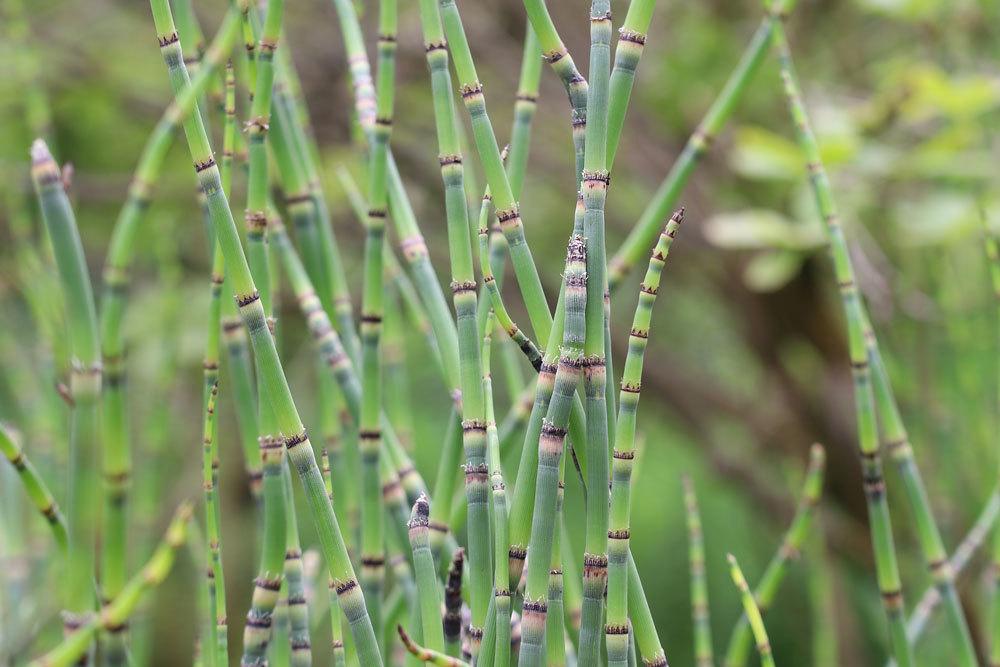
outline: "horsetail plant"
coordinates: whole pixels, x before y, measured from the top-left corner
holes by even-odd
[[[630,538],[631,478],[635,455],[636,416],[640,392],[644,358],[648,340],[654,302],[658,293],[663,268],[684,214],[683,208],[673,214],[663,230],[650,258],[648,267],[640,288],[638,301],[629,336],[629,347],[624,367],[619,402],[619,411],[612,455],[613,467],[611,478],[611,525],[608,531],[607,622],[605,630],[609,665],[623,665],[627,663],[629,641],[628,608],[628,563]],[[581,634],[587,622],[586,577],[585,581],[584,614]],[[588,496],[595,493],[591,485]],[[599,332],[603,339],[603,326]]]
[[[17,473],[30,500],[49,526],[53,536],[60,548],[64,553],[68,546],[68,531],[66,521],[49,488],[23,450],[13,429],[0,422],[0,451]]]
[[[44,141],[38,138],[31,147],[32,177],[45,224],[55,257],[68,315],[72,356],[70,375],[70,392],[72,407],[69,461],[70,474],[68,500],[68,573],[65,591],[66,608],[63,614],[63,628],[69,635],[80,629],[94,605],[94,557],[96,518],[94,514],[95,472],[93,464],[98,455],[99,437],[99,404],[102,382],[99,335],[93,293],[75,217],[63,184],[60,170]],[[124,561],[113,565],[124,570]]]
[[[423,641],[426,647],[439,652],[444,650],[444,639],[441,615],[441,597],[439,591],[437,573],[429,543],[429,521],[430,507],[426,496],[421,495],[413,506],[408,526],[409,540],[411,546],[416,580]]]
[[[417,657],[420,662],[445,667],[470,667],[470,663],[461,660],[447,655],[438,651],[418,645],[406,632],[400,624],[397,628],[400,639],[406,648],[412,655]]]
[[[996,585],[1000,578],[1000,529],[994,529],[992,553],[994,587],[991,614],[991,622],[990,651],[989,657],[991,665],[1000,664],[1000,595],[997,591]],[[991,229],[987,229],[985,243],[992,289],[998,315],[1000,315],[1000,235]],[[1000,334],[1000,318],[996,325]],[[1000,341],[1000,335],[995,335],[996,340]]]
[[[814,513],[822,492],[826,456],[824,448],[817,443],[810,448],[809,462],[795,514],[779,548],[765,569],[753,591],[754,598],[761,613],[765,613],[770,606],[788,570],[790,563],[799,558],[812,523]],[[731,634],[724,662],[725,667],[741,667],[746,664],[751,647],[752,629],[749,624],[748,618],[745,614],[738,621]]]
[[[397,11],[396,0],[379,0],[378,68],[376,90],[376,118],[369,172],[368,208],[364,257],[364,281],[361,315],[361,357],[362,399],[359,426],[359,443],[362,467],[362,499],[361,574],[376,635],[380,635],[382,627],[382,608],[381,604],[385,575],[383,506],[379,473],[381,443],[380,416],[382,401],[380,346],[383,313],[384,285],[385,218],[388,214],[387,175],[387,153],[391,133],[394,102]]]
[[[694,132],[689,138],[678,158],[647,204],[638,221],[634,224],[625,240],[609,261],[608,272],[609,288],[613,291],[641,259],[659,230],[660,222],[675,205],[695,167],[729,119],[765,59],[775,27],[794,7],[798,0],[775,0],[766,10],[759,26],[748,44],[735,68]],[[616,146],[618,140],[609,140],[609,145]],[[614,154],[609,156],[609,163],[614,164]]]
[[[331,644],[333,663],[336,667],[341,667],[346,664],[344,643],[343,639],[342,614],[337,597],[337,587],[335,581],[329,576],[327,582],[331,631]],[[325,447],[321,453],[321,463],[325,486],[330,502],[334,503],[334,487],[328,451]]]
[[[87,620],[58,646],[43,656],[29,663],[29,667],[67,667],[77,664],[85,656],[94,637],[100,631],[112,632],[117,628],[123,627],[148,590],[160,584],[168,575],[174,562],[177,550],[186,542],[189,532],[193,507],[185,502],[178,507],[161,543],[143,569],[131,578],[116,598],[103,606],[99,613],[90,615]]]
[[[495,416],[491,370],[491,336],[494,320],[491,314],[487,319],[487,325],[482,347],[483,387],[488,455],[487,460],[491,493],[491,512],[493,531],[493,590],[496,621],[496,640],[493,664],[509,665],[511,642],[511,592],[509,588],[509,561],[508,516],[505,484],[500,456],[500,443]]]
[[[692,623],[694,630],[694,655],[696,667],[710,667],[714,665],[706,568],[704,538],[701,517],[694,485],[690,477],[686,476],[682,478],[688,535],[689,566],[690,574]]]
[[[284,579],[287,590],[287,605],[289,624],[289,645],[291,654],[290,667],[309,667],[312,663],[312,654],[309,630],[309,616],[303,578],[303,560],[299,532],[294,510],[294,496],[290,469],[286,464],[283,468],[282,475],[286,506],[289,510],[286,526],[286,550],[284,556]]]
[[[607,144],[607,169],[611,171],[618,148],[638,65],[643,52],[656,0],[637,0],[630,3],[623,23],[619,31],[619,37],[616,47],[613,67],[610,77],[608,97]]]
[[[219,175],[200,113],[196,106],[184,125],[191,156],[208,202],[217,241],[222,244],[237,303],[251,339],[258,370],[265,378],[265,400],[271,405],[279,428],[279,435],[303,484],[315,522],[323,556],[331,575],[337,583],[339,600],[350,624],[360,656],[366,664],[381,665],[381,657],[361,590],[358,584],[307,436],[290,393],[273,338],[268,328],[258,292],[246,261],[226,195],[222,190]],[[165,0],[150,0],[160,48],[168,68],[183,58],[170,10]],[[175,85],[175,95],[181,94],[190,84],[184,68],[183,75]]]
[[[761,612],[736,559],[731,553],[727,557],[730,567],[731,578],[739,591],[744,612],[749,619],[760,658],[762,667],[776,667],[765,626],[762,617]]]
[[[221,514],[218,490],[218,477],[219,463],[216,430],[216,409],[219,383],[214,383],[210,390],[204,410],[203,429],[203,453],[202,478],[204,494],[207,552],[207,582],[209,593],[209,616],[207,620],[209,644],[202,647],[203,653],[208,656],[207,664],[228,665],[228,631],[226,611],[225,584],[221,553]]]
[[[600,661],[604,595],[608,576],[609,466],[608,445],[609,409],[614,410],[614,402],[607,400],[610,354],[605,333],[608,322],[605,311],[606,275],[604,213],[609,182],[607,155],[608,90],[610,75],[611,7],[609,0],[594,0],[591,7],[590,22],[591,45],[590,58],[590,86],[587,100],[586,143],[581,189],[584,205],[584,234],[587,245],[587,292],[584,378],[586,423],[586,453],[588,464],[586,510],[586,533],[583,567],[583,600],[579,647],[579,658],[583,664],[595,664]],[[627,639],[627,625],[613,624],[609,617],[608,634],[618,633]],[[628,654],[611,649],[609,664],[624,664]],[[625,603],[623,598],[620,611],[624,617]]]
[[[564,282],[566,309],[562,355],[556,372],[552,395],[542,427],[538,445],[538,467],[529,551],[527,582],[522,611],[522,640],[518,664],[523,667],[545,664],[545,631],[549,569],[554,531],[560,464],[566,437],[570,405],[580,379],[585,331],[587,275],[586,270],[586,243],[582,236],[574,235],[568,243]]]
[[[777,22],[772,29],[772,38],[778,51],[784,91],[806,161],[821,215],[827,227],[837,284],[840,291],[848,335],[850,360],[853,378],[858,443],[878,584],[889,626],[892,655],[902,667],[914,664],[912,649],[906,638],[903,596],[879,449],[875,399],[872,387],[870,363],[864,335],[865,315],[844,233],[835,207],[829,182],[802,100],[782,25]],[[778,2],[769,9],[775,13]]]

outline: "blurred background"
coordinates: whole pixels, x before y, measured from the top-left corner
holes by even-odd
[[[791,517],[811,442],[827,446],[829,471],[816,526],[802,560],[793,566],[766,619],[779,665],[817,664],[834,650],[840,665],[878,665],[885,660],[886,632],[874,578],[855,441],[851,380],[840,308],[818,218],[785,106],[774,56],[770,56],[680,199],[688,210],[656,304],[639,417],[643,445],[633,494],[632,545],[671,665],[693,664],[686,537],[680,477],[693,476],[702,506],[715,651],[722,652],[741,607],[723,558],[733,551],[753,583],[773,554]],[[1000,221],[996,184],[997,36],[1000,2],[967,0],[802,0],[787,24],[797,67],[845,223],[859,276],[947,546],[951,551],[973,523],[997,480],[997,325],[982,243],[984,218]],[[34,132],[46,132],[58,160],[72,164],[71,192],[95,282],[137,155],[170,96],[146,3],[39,0],[25,3],[26,34],[0,19],[0,347],[0,416],[25,433],[26,447],[58,490],[69,414],[55,387],[67,379],[67,349],[58,308],[44,313],[33,293],[51,288],[56,278],[30,189],[27,151]],[[136,461],[133,568],[146,559],[175,503],[200,490],[200,396],[210,260],[185,149],[173,147],[140,234],[127,319],[131,424]],[[763,15],[753,0],[660,1],[638,74],[608,201],[608,248],[616,250],[730,73]],[[352,122],[349,81],[335,12],[324,0],[288,2],[286,42],[297,66],[322,153],[327,192],[354,295],[360,295],[363,234],[335,174],[342,165],[363,179]],[[448,281],[447,247],[429,87],[416,3],[401,4],[397,116],[392,145],[441,280]],[[560,82],[545,68],[522,206],[526,232],[553,304],[575,201],[567,103]],[[7,580],[0,625],[6,625],[0,659],[37,654],[56,640],[58,598],[51,593],[53,549],[47,535],[24,527],[34,520],[4,468],[0,551]],[[509,135],[525,19],[518,0],[459,2],[500,142]],[[223,531],[232,640],[238,640],[254,572],[253,505],[246,488],[231,406],[225,399],[221,412]],[[419,467],[429,481],[435,472],[449,400],[419,335],[394,339],[407,364],[390,379],[413,403],[410,435]],[[160,665],[188,664],[194,641],[196,564],[185,557],[132,626]],[[314,422],[312,352],[289,293],[278,313],[292,388],[308,422]],[[889,492],[908,605],[929,585],[896,472],[887,464]],[[988,558],[980,552],[961,577],[959,587],[978,645],[985,646]],[[554,20],[581,69],[586,72],[589,2],[550,2]],[[639,282],[633,274],[613,298],[614,355],[620,371]],[[920,665],[949,665],[949,646],[933,620],[918,650]],[[213,35],[226,2],[195,2],[206,34]],[[359,3],[371,53],[377,2]],[[515,289],[505,291],[515,320],[528,324]],[[466,150],[467,175],[483,187],[474,151]],[[23,243],[35,246],[40,263],[24,262]],[[579,486],[570,478],[566,503],[580,502]],[[237,179],[234,209],[242,209],[242,180]],[[617,26],[628,5],[613,2]],[[510,404],[500,388],[498,415]],[[14,580],[29,583],[15,598]]]

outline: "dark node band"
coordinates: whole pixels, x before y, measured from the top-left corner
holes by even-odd
[[[519,218],[519,212],[517,206],[514,206],[510,208],[497,211],[496,213],[498,221],[501,225],[506,222]]]
[[[621,391],[628,393],[640,394],[641,390],[641,383],[639,382],[634,383],[623,381],[621,384]]]
[[[197,160],[194,164],[195,169],[197,173],[204,171],[216,165],[214,157],[210,157],[205,161],[201,162]]]
[[[550,64],[554,64],[564,57],[567,53],[564,49],[560,51],[554,51],[543,54],[543,60]]]
[[[366,556],[361,558],[361,563],[362,567],[375,568],[380,568],[384,567],[386,561],[384,557],[378,556]]]
[[[541,600],[533,601],[529,600],[525,600],[523,607],[524,614],[532,613],[543,614],[547,613],[547,605],[545,601]]]
[[[603,183],[606,185],[610,183],[610,173],[607,171],[582,171],[582,180],[584,183],[591,182],[598,182]]]
[[[477,431],[486,432],[486,423],[478,420],[463,420],[461,425],[463,432],[472,432]]]
[[[635,450],[623,450],[613,449],[613,458],[620,460],[634,460],[635,456]]]
[[[285,201],[286,205],[291,206],[298,204],[312,202],[312,194],[307,192],[306,193],[288,196],[285,197]]]
[[[476,292],[477,285],[475,281],[462,281],[464,282],[454,281],[450,285],[453,294],[457,295],[463,292]]]
[[[511,546],[508,553],[509,558],[522,561],[526,560],[527,551],[524,547],[516,546]]]
[[[260,296],[257,290],[254,290],[251,294],[247,295],[241,295],[237,296],[237,303],[240,308],[250,305],[256,301],[259,301]]]
[[[439,155],[439,163],[442,167],[453,164],[462,164],[462,156],[458,154],[447,154],[443,155]]]
[[[605,633],[608,635],[612,635],[627,636],[629,633],[629,629],[627,624],[606,624],[605,627]]]
[[[658,294],[658,286],[647,286],[644,282],[640,286],[640,292],[654,296]]]
[[[268,629],[271,627],[271,617],[270,613],[266,613],[258,615],[252,612],[248,616],[246,623],[246,625],[253,628]]]
[[[447,50],[447,44],[446,40],[443,40],[439,42],[429,42],[425,43],[425,50],[428,54],[436,50]]]
[[[356,579],[351,579],[346,581],[337,583],[336,586],[336,591],[338,595],[342,595],[357,587],[358,585]]]
[[[559,438],[564,438],[567,432],[566,429],[555,426],[552,422],[545,420],[542,425],[540,433],[543,437],[545,436]]]
[[[381,324],[383,318],[379,315],[369,314],[362,314],[360,317],[360,322],[363,324]]]
[[[376,125],[384,127],[391,127],[393,123],[392,117],[376,117],[375,121]]]
[[[630,533],[629,529],[621,529],[619,530],[608,530],[608,539],[619,540],[630,540]]]
[[[176,31],[169,35],[163,36],[158,36],[157,39],[160,47],[162,48],[179,41],[179,37]]]
[[[595,15],[591,15],[590,18],[591,22],[596,22],[611,21],[612,17],[611,11],[608,11],[603,14]]]
[[[394,43],[398,40],[395,34],[379,34],[377,38],[378,42],[390,43]]]
[[[557,365],[549,363],[545,363],[544,360],[540,365],[538,369],[539,374],[547,374],[554,375],[557,371]]]
[[[299,638],[295,639],[291,639],[290,644],[292,651],[303,651],[311,649],[311,644],[309,638]],[[304,597],[302,601],[303,605],[305,602]],[[291,599],[290,602],[291,605]]]
[[[597,568],[606,568],[608,564],[608,559],[606,555],[584,553],[584,566],[585,570],[590,567]]]
[[[528,93],[519,93],[515,96],[517,101],[532,103],[536,103],[538,98],[538,94]]]
[[[282,580],[281,578],[273,579],[269,579],[262,577],[258,577],[254,581],[256,587],[275,592],[279,591],[281,586]]]
[[[297,445],[307,441],[308,437],[306,431],[302,430],[301,432],[285,437],[284,444],[287,449],[291,449]]]
[[[379,440],[381,437],[381,429],[364,429],[359,431],[359,439],[364,440]]]
[[[372,208],[367,211],[367,216],[373,218],[383,218],[387,217],[387,210],[384,208]]]
[[[630,30],[623,27],[619,29],[619,40],[629,42],[642,46],[645,44],[646,37],[645,34]]]
[[[460,90],[463,99],[468,99],[482,94],[483,88],[482,84],[477,81],[472,84],[463,85]]]

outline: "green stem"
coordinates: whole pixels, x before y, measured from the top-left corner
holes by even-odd
[[[422,638],[427,648],[436,651],[444,651],[444,637],[440,611],[441,599],[434,560],[429,543],[429,519],[430,507],[426,496],[421,495],[413,507],[408,527],[410,544],[412,549],[422,627]]]
[[[760,657],[762,667],[776,667],[773,657],[770,644],[760,611],[736,559],[731,553],[727,555],[730,566],[731,576],[740,593],[744,611],[749,619]]]
[[[843,229],[833,201],[832,192],[800,93],[782,24],[776,21],[773,26],[773,42],[778,53],[785,93],[801,147],[804,152],[820,213],[827,226],[836,280],[840,290],[849,341],[850,357],[853,378],[859,447],[879,589],[889,624],[892,656],[904,667],[913,665],[913,653],[906,639],[903,597],[879,448],[875,398],[872,388],[871,372],[864,333],[866,319]],[[779,9],[771,7],[772,14]]]
[[[814,444],[810,450],[810,458],[795,514],[778,550],[772,558],[753,591],[754,598],[762,614],[766,613],[772,603],[792,561],[798,559],[811,526],[815,507],[821,496],[825,463],[825,453],[822,445]],[[738,621],[731,634],[724,662],[726,667],[740,667],[746,664],[751,647],[751,631],[747,616],[743,615]]]
[[[613,467],[611,483],[611,526],[607,533],[609,566],[608,581],[608,605],[606,635],[609,665],[625,665],[627,660],[629,642],[628,609],[628,558],[630,543],[631,479],[635,456],[636,418],[640,394],[644,357],[648,342],[653,307],[660,285],[662,271],[677,231],[683,219],[683,208],[674,213],[663,230],[651,255],[646,273],[641,285],[636,308],[630,331],[628,351],[624,367],[619,401],[620,405],[613,451]],[[587,618],[586,577],[584,578],[584,628]],[[591,486],[588,490],[588,497],[595,493]]]
[[[54,537],[61,550],[65,552],[68,546],[68,533],[65,519],[48,487],[24,452],[13,429],[0,422],[0,451],[16,471],[31,502],[47,522]]]
[[[764,17],[729,78],[690,138],[673,166],[650,200],[625,240],[609,261],[608,282],[612,291],[621,283],[633,266],[642,259],[658,233],[663,219],[676,204],[694,168],[733,113],[754,76],[759,70],[767,54],[773,29],[779,19],[776,11],[769,11]],[[784,14],[789,13],[796,0],[786,0],[780,10]]]
[[[285,501],[288,512],[288,519],[286,525],[286,550],[284,556],[284,576],[287,589],[287,611],[289,622],[289,643],[291,651],[290,667],[309,667],[312,663],[312,652],[309,631],[309,617],[303,578],[303,561],[299,533],[295,513],[294,495],[290,469],[285,464],[282,473]]]
[[[94,636],[101,630],[110,631],[125,624],[147,591],[162,583],[171,570],[177,551],[186,541],[193,509],[189,503],[184,503],[178,507],[161,543],[143,569],[133,576],[115,599],[104,606],[98,614],[94,615],[75,632],[63,640],[61,644],[43,656],[29,663],[29,667],[68,667],[77,663],[85,655]]]
[[[346,664],[343,636],[342,621],[343,616],[337,596],[337,588],[335,582],[332,578],[328,578],[328,592],[330,612],[333,664],[340,667]],[[334,488],[330,465],[330,460],[327,449],[325,447],[321,453],[321,463],[325,486],[330,502],[334,503]]]
[[[611,9],[610,0],[593,0],[590,15],[590,85],[587,103],[586,146],[581,190],[584,202],[584,234],[587,244],[587,288],[585,357],[584,374],[586,423],[586,450],[588,463],[582,617],[579,645],[579,658],[582,664],[596,664],[600,661],[605,591],[608,575],[609,470],[607,394],[609,349],[605,349],[605,326],[607,322],[605,310],[606,273],[604,213],[609,179],[607,168],[607,134],[609,79],[610,75]],[[627,658],[627,640],[619,653],[609,644],[609,665],[623,666]],[[627,639],[627,624],[615,625],[613,631],[625,630],[621,637]]]
[[[222,245],[240,312],[250,336],[259,373],[265,378],[263,384],[267,389],[263,398],[270,404],[292,463],[301,479],[314,521],[321,551],[332,578],[337,582],[339,599],[349,620],[360,655],[367,665],[381,665],[381,660],[371,623],[338,524],[328,497],[308,439],[294,403],[278,356],[273,337],[267,327],[259,293],[251,275],[225,193],[222,187],[199,110],[184,123],[190,153],[208,202],[217,239]],[[183,61],[169,7],[165,0],[150,0],[158,38],[166,64]],[[175,95],[187,88],[189,81],[185,73],[175,90]]]
[[[656,0],[633,0],[629,4],[626,16],[619,32],[619,37],[616,48],[613,68],[610,76],[607,130],[607,161],[608,171],[612,169],[619,144],[629,101],[634,83],[636,70],[643,52]]]
[[[691,610],[694,629],[694,654],[696,667],[710,667],[714,666],[706,569],[704,539],[700,514],[694,485],[689,477],[683,476],[683,482],[689,545],[689,561],[691,584]]]
[[[586,294],[588,278],[586,272],[586,244],[582,236],[574,235],[568,245],[564,282],[566,309],[562,353],[554,382],[554,387],[538,443],[538,465],[529,547],[532,556],[528,563],[528,576],[522,618],[522,639],[519,662],[522,667],[545,664],[545,630],[549,573],[554,532],[560,460],[562,456],[570,408],[581,374],[585,328]]]
[[[468,663],[458,659],[428,648],[423,647],[415,643],[400,625],[397,629],[401,640],[408,651],[422,662],[445,667],[470,667]]]
[[[95,497],[97,482],[93,463],[98,455],[99,438],[98,413],[102,381],[100,345],[92,287],[75,217],[62,181],[60,170],[44,141],[37,139],[31,147],[32,176],[45,225],[53,249],[67,312],[72,358],[70,389],[72,400],[69,464],[70,475],[68,497],[68,568],[65,587],[66,601],[63,623],[65,631],[72,633],[79,629],[94,606]],[[114,565],[124,571],[124,561]]]

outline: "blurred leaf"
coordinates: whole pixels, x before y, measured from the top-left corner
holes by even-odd
[[[730,155],[730,164],[737,173],[749,178],[791,180],[799,177],[804,168],[800,150],[794,141],[764,128],[743,126],[736,131],[734,148]]]
[[[749,289],[759,292],[772,292],[786,285],[798,272],[802,264],[804,257],[802,253],[780,250],[766,252],[755,255],[750,261],[744,270],[743,279]]]
[[[866,9],[895,18],[916,21],[931,19],[941,12],[948,5],[948,0],[856,0],[857,4]]]
[[[942,244],[962,237],[978,229],[980,224],[980,216],[975,199],[968,194],[933,192],[920,197],[901,201],[893,212],[899,243],[914,246]]]
[[[722,248],[733,249],[766,249],[775,248],[806,251],[814,249],[824,244],[824,235],[818,224],[802,223],[793,222],[776,211],[763,209],[747,209],[747,210],[716,215],[706,221],[704,229],[705,236],[712,244]]]
[[[909,94],[900,106],[901,113],[911,121],[922,121],[939,115],[955,120],[971,119],[996,107],[1000,99],[1000,90],[994,78],[975,74],[958,76],[945,71],[938,64],[926,63],[916,63],[907,70],[904,78]]]

